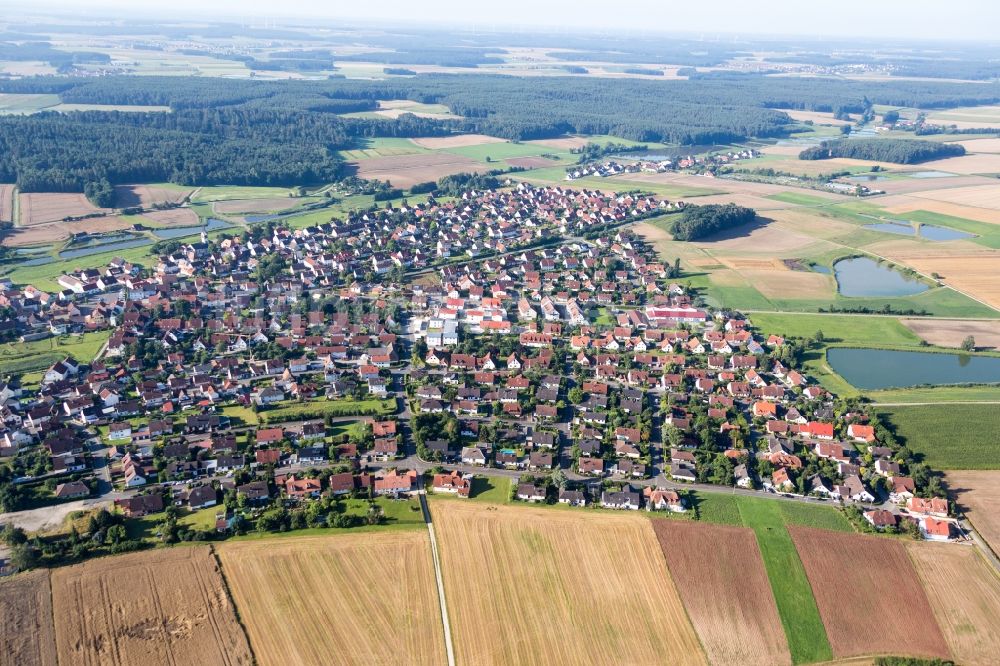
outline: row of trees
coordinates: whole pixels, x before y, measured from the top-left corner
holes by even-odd
[[[800,153],[799,158],[805,160],[819,160],[833,158],[849,158],[889,162],[903,164],[915,164],[928,161],[965,155],[965,148],[959,144],[908,139],[855,139],[826,141],[817,146],[806,149]]]

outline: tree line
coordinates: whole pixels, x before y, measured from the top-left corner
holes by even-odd
[[[826,141],[817,146],[806,149],[799,154],[799,158],[805,160],[819,160],[833,158],[849,158],[905,164],[914,164],[934,160],[965,155],[966,149],[959,144],[906,139],[844,139],[842,140]]]

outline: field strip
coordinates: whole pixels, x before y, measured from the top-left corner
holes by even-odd
[[[424,518],[428,529],[437,588],[444,632],[445,643],[449,666],[455,666],[455,658],[443,581],[436,537],[430,512],[426,500],[426,495],[421,493],[419,497]]]

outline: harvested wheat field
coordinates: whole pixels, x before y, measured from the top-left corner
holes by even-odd
[[[274,540],[225,544],[218,549],[226,577],[246,627],[258,664],[285,664],[441,664],[446,662],[442,625],[428,534],[423,529],[417,530]],[[275,630],[281,626],[294,627],[293,631]]]
[[[8,664],[12,666],[54,666],[57,662],[55,636],[52,618],[52,608],[48,570],[40,570],[16,575],[9,579],[0,581],[0,664]]]
[[[188,208],[175,208],[166,210],[154,211],[143,213],[143,217],[149,220],[158,226],[171,227],[180,227],[197,225],[200,223],[200,219],[194,211]]]
[[[1000,308],[1000,283],[997,279],[997,268],[1000,264],[1000,252],[983,252],[964,254],[956,252],[951,254],[942,254],[901,257],[899,261],[917,270],[929,275],[935,273],[939,274],[944,282],[955,289],[980,300],[995,308]]]
[[[831,298],[835,296],[836,288],[836,282],[832,276],[810,271],[793,271],[786,269],[754,270],[739,270],[750,284],[768,298],[801,299],[816,299]]]
[[[818,244],[816,238],[787,229],[764,218],[758,218],[757,222],[715,234],[707,239],[693,241],[696,245],[712,252],[731,252],[762,255],[768,257],[778,257],[793,258],[801,255],[805,249]]]
[[[967,470],[965,471],[948,471],[946,475],[949,491],[957,496],[957,502],[976,530],[994,552],[1000,552],[1000,514],[995,510],[1000,504],[1000,471],[990,470]]]
[[[423,154],[405,155],[368,159],[353,163],[357,170],[356,175],[361,178],[388,181],[395,187],[408,188],[418,183],[434,181],[451,174],[467,172],[483,172],[489,170],[489,166],[466,157],[443,153],[421,153]]]
[[[116,206],[123,208],[138,206],[149,207],[155,204],[170,203],[181,203],[192,192],[192,188],[173,188],[142,185],[123,185],[115,187]]]
[[[979,139],[967,140],[956,142],[965,147],[968,152],[975,153],[1000,153],[1000,138],[987,138],[985,139]]]
[[[237,621],[215,559],[208,547],[183,547],[97,559],[52,571],[52,603],[55,610],[56,640],[60,664],[103,665],[108,664],[152,666],[160,664],[251,664],[253,660],[246,638]]]
[[[432,150],[473,146],[496,143],[504,143],[508,142],[504,139],[481,134],[464,134],[460,135],[437,137],[414,138],[409,141],[420,147]]]
[[[880,654],[948,658],[949,652],[944,638],[934,618],[930,605],[902,542],[881,537],[788,526],[789,531],[805,568],[835,657],[845,657]]]
[[[570,136],[568,137],[556,138],[548,139],[530,140],[524,143],[539,145],[559,150],[570,150],[582,147],[590,141],[587,137]]]
[[[685,607],[707,653],[710,662],[714,664],[758,664],[763,665],[791,664],[791,658],[769,581],[754,533],[746,528],[707,524],[675,520],[653,520],[652,524]]]
[[[19,193],[19,206],[20,224],[25,227],[60,221],[67,217],[80,216],[102,211],[109,212],[109,210],[97,208],[87,200],[83,194],[65,193]]]
[[[924,192],[914,192],[910,196],[960,205],[1000,210],[1000,184],[952,188],[932,190]]]
[[[8,185],[0,184],[0,221],[4,221],[13,222],[13,205],[14,185]]]
[[[437,532],[453,639],[458,663],[483,664],[561,664],[580,663],[611,664],[700,664],[706,661],[678,595],[648,519],[636,516],[587,515],[556,510],[490,506],[447,501],[433,503],[434,524]]]
[[[977,347],[982,348],[1000,348],[1000,328],[995,321],[959,320],[953,320],[930,318],[900,319],[901,323],[911,330],[921,338],[931,344],[943,347],[960,347],[964,339],[970,335],[974,337]]]
[[[953,657],[958,663],[974,666],[995,664],[1000,653],[1000,577],[974,546],[920,542],[909,542],[907,549],[925,589],[936,618],[946,638]]]

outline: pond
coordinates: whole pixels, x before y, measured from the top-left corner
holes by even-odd
[[[946,241],[973,238],[975,234],[954,230],[950,228],[911,222],[903,220],[889,220],[884,222],[863,225],[863,228],[875,231],[912,236],[932,241]]]
[[[914,172],[907,175],[913,178],[923,179],[936,178],[948,178],[955,177],[955,174],[939,171],[923,171],[919,172]]]
[[[917,279],[908,277],[896,270],[867,257],[856,257],[837,261],[833,266],[840,294],[849,297],[899,297],[913,295],[926,291],[930,287]]]
[[[897,351],[857,348],[832,348],[827,353],[827,360],[831,367],[852,385],[863,390],[873,390],[924,385],[1000,383],[1000,357],[974,356],[968,354]]]
[[[863,174],[846,177],[848,178],[845,179],[853,182],[867,182],[886,181],[890,179],[885,176],[873,174]]]
[[[156,229],[151,232],[159,239],[173,239],[200,234],[203,230],[208,232],[220,229],[228,228],[232,226],[223,220],[216,218],[208,218],[206,225],[189,226],[172,228]]]

